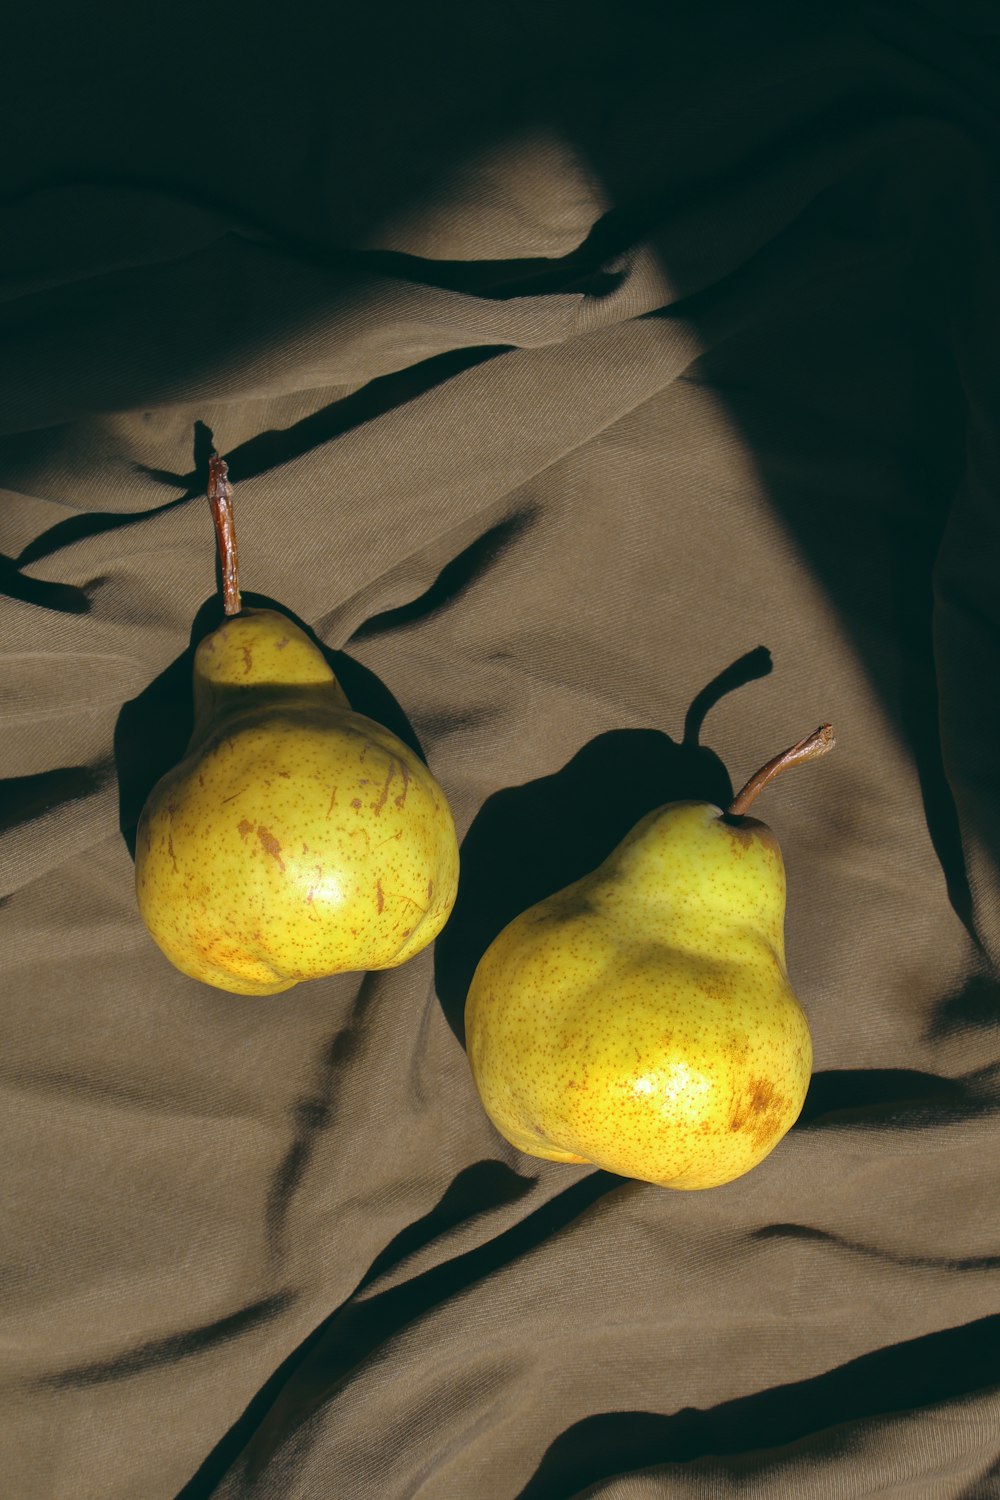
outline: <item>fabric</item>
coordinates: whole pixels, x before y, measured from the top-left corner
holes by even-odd
[[[970,1],[852,6],[395,5],[168,10],[143,27],[133,7],[57,5],[8,34],[0,251],[0,647],[2,661],[0,1464],[10,1500],[549,1500],[818,1496],[977,1500],[1000,1494],[1000,1206],[997,1193],[1000,904],[998,197],[1000,26],[994,6]],[[461,1043],[463,998],[484,947],[518,911],[594,866],[645,811],[680,797],[721,801],[761,762],[826,719],[838,730],[836,753],[772,786],[759,806],[786,856],[788,967],[814,1034],[815,1074],[801,1120],[763,1165],[728,1187],[683,1194],[518,1155],[481,1110]],[[417,742],[451,801],[463,849],[459,902],[437,945],[396,972],[342,975],[263,1000],[230,998],[173,972],[137,918],[131,850],[138,810],[190,730],[190,648],[219,618],[205,480],[212,440],[231,464],[245,602],[272,601],[317,632],[355,705]]]

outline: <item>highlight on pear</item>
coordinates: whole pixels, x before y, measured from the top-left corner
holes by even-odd
[[[210,461],[209,491],[222,575],[224,620],[196,649],[193,672],[195,724],[184,758],[154,786],[138,822],[135,872],[138,909],[155,942],[182,974],[237,995],[268,995],[341,971],[395,968],[425,948],[443,927],[455,901],[459,859],[455,828],[445,795],[423,761],[384,726],[354,711],[322,652],[294,622],[277,611],[242,608],[232,498],[226,463],[216,455]]]
[[[465,1006],[467,1056],[482,1103],[499,1132],[522,1153],[558,1162],[591,1164],[621,1175],[676,1189],[703,1189],[728,1183],[753,1169],[771,1153],[801,1113],[811,1075],[812,1049],[808,1023],[787,976],[784,945],[785,871],[777,841],[767,826],[746,814],[759,792],[784,770],[826,754],[836,742],[827,724],[760,767],[726,809],[690,800],[667,804],[642,818],[598,869],[520,914],[493,941],[477,965]]]

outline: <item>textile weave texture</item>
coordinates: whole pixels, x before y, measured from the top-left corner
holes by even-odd
[[[1000,1494],[1000,1053],[999,379],[1000,21],[991,4],[503,6],[280,7],[264,17],[224,3],[143,21],[118,1],[86,10],[58,3],[10,28],[3,90],[9,150],[0,169],[0,1138],[0,1468],[9,1500],[625,1500],[817,1497],[984,1500]],[[508,919],[596,865],[643,813],[679,797],[723,802],[756,766],[825,719],[839,732],[836,754],[770,788],[760,806],[786,857],[788,968],[814,1034],[815,1072],[801,1120],[761,1167],[725,1188],[683,1194],[518,1154],[482,1112],[462,1046],[463,1001],[477,960]],[[149,939],[134,906],[132,840],[142,800],[187,740],[192,646],[220,619],[205,469],[212,441],[231,465],[245,602],[276,604],[316,632],[354,705],[418,744],[452,804],[463,855],[458,904],[436,945],[398,971],[341,975],[262,1000],[229,997],[175,973]]]

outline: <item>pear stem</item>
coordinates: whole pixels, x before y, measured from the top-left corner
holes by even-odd
[[[743,816],[762,789],[777,776],[790,767],[818,758],[833,749],[836,742],[833,727],[829,724],[823,724],[812,733],[779,754],[754,773],[733,800],[728,810],[728,816]]]
[[[242,608],[238,577],[238,560],[232,500],[233,490],[228,478],[228,465],[216,452],[209,459],[208,497],[211,506],[217,541],[221,572],[224,613],[228,616],[239,614]]]

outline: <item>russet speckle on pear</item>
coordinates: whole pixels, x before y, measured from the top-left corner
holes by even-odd
[[[454,904],[458,874],[458,844],[446,797],[423,761],[385,727],[353,711],[320,649],[292,621],[272,610],[239,610],[233,544],[228,618],[197,647],[193,673],[195,724],[183,761],[156,784],[140,816],[136,845],[136,891],[140,914],[160,948],[181,973],[235,994],[262,995],[283,992],[299,982],[350,970],[395,968],[427,946],[442,928]],[[227,502],[224,465],[215,459]],[[225,574],[224,535],[217,518]]]
[[[597,870],[521,914],[500,933],[479,961],[467,998],[465,1019],[468,1059],[485,1109],[502,1135],[523,1152],[549,1160],[591,1164],[622,1175],[682,1190],[718,1186],[749,1172],[770,1153],[801,1112],[811,1074],[812,1050],[808,1023],[787,979],[784,947],[785,873],[777,842],[766,825],[702,802],[666,804],[641,820]],[[832,747],[832,734],[824,725],[825,740],[810,756]]]

